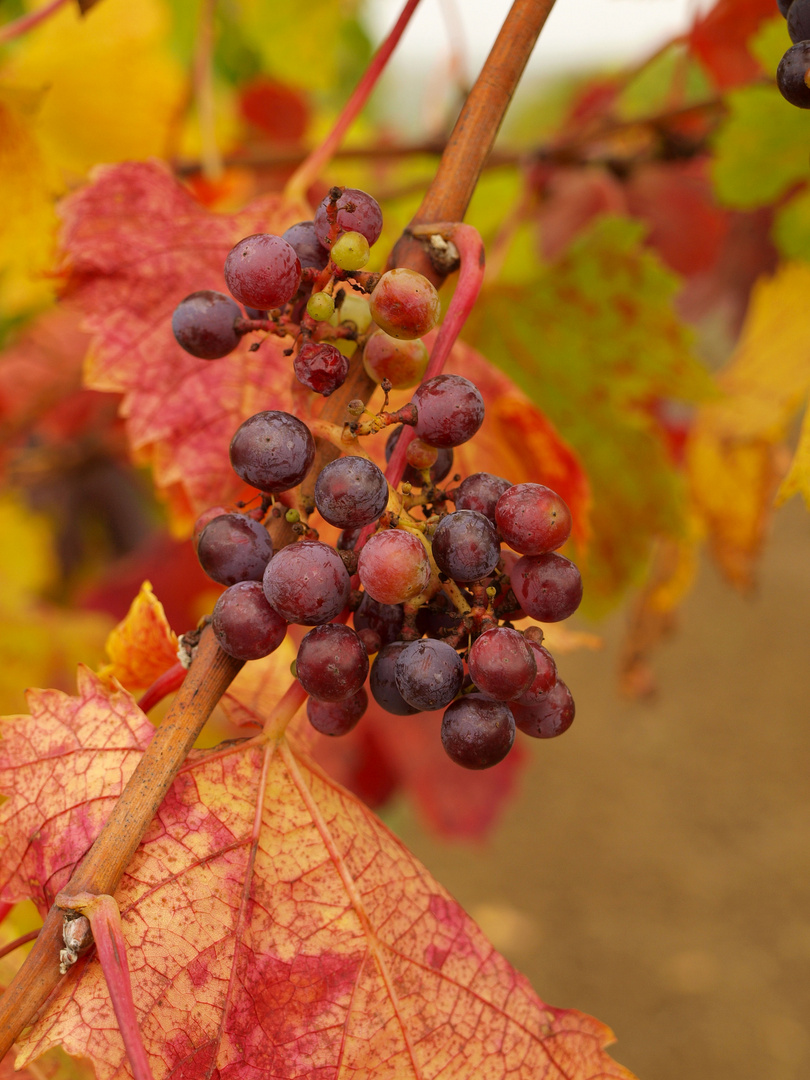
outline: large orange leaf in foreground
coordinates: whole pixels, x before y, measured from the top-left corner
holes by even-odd
[[[155,1078],[258,1080],[311,1077],[327,1080],[459,1078],[470,1080],[589,1080],[631,1077],[603,1052],[611,1032],[587,1015],[546,1006],[430,875],[366,808],[298,753],[282,733],[194,756],[179,774],[118,889],[138,1017]],[[0,763],[0,789],[10,797],[0,810],[3,827],[1,899],[15,900],[31,894],[44,909],[93,838],[149,736],[148,724],[131,699],[83,670],[76,698],[52,691],[31,693],[31,716],[4,721]],[[99,1080],[131,1076],[97,960],[80,960],[21,1044],[20,1066],[55,1044],[93,1060]]]

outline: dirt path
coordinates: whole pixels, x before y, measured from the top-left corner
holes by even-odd
[[[578,714],[570,733],[556,742],[537,745],[521,791],[489,845],[482,849],[444,845],[412,824],[395,823],[410,847],[476,918],[547,1002],[591,1012],[617,1031],[613,1055],[645,1080],[807,1080],[810,1068],[810,515],[796,500],[779,514],[762,568],[758,596],[745,600],[721,582],[713,568],[705,565],[683,613],[680,631],[658,654],[661,696],[654,705],[629,704],[617,698],[613,685],[620,618],[601,628],[608,644],[603,654],[562,657],[560,668],[576,695]]]

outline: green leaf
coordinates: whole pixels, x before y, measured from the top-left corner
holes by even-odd
[[[810,261],[810,192],[806,188],[778,209],[775,214],[772,235],[775,243],[783,255],[789,259],[793,258]]]
[[[719,200],[732,207],[747,209],[770,203],[781,195],[798,180],[806,179],[810,170],[808,166],[808,149],[810,145],[810,118],[805,111],[791,107],[773,86],[756,85],[728,93],[729,116],[716,139],[713,178]]]
[[[659,399],[701,400],[713,393],[713,382],[691,352],[689,335],[672,311],[671,300],[679,282],[641,243],[643,228],[630,220],[606,216],[576,240],[560,260],[524,273],[522,285],[515,278],[487,289],[469,326],[475,345],[528,393],[582,458],[593,492],[593,540],[583,565],[586,586],[584,611],[591,615],[603,614],[644,571],[652,539],[659,534],[681,535],[683,523],[682,477],[668,455],[665,436],[650,407]]]

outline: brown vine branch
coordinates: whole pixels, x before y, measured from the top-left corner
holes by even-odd
[[[436,175],[410,225],[441,221],[461,221],[464,217],[479,176],[488,157],[504,117],[540,32],[554,4],[554,0],[515,0],[483,68],[462,109],[439,164]],[[392,253],[390,266],[411,266],[436,282],[443,280],[443,274],[436,272],[427,252],[407,229]]]
[[[197,652],[186,679],[89,853],[77,868],[63,891],[69,893],[113,894],[176,774],[213,709],[242,666],[242,662],[235,660],[220,649],[209,625],[202,633]],[[59,955],[62,944],[63,911],[54,905],[49,912],[30,954],[0,999],[0,1060],[60,980]]]

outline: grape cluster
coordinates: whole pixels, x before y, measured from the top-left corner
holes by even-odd
[[[558,552],[571,534],[571,513],[560,495],[540,483],[513,483],[488,473],[451,477],[455,448],[474,438],[484,420],[484,400],[472,381],[453,373],[423,379],[429,358],[422,337],[439,319],[438,294],[426,277],[403,267],[372,277],[361,272],[383,223],[377,202],[363,192],[334,187],[310,221],[295,225],[282,236],[260,234],[244,238],[227,256],[224,275],[232,296],[245,306],[245,317],[231,297],[211,292],[193,294],[179,305],[172,323],[178,342],[202,360],[226,354],[245,332],[295,333],[297,346],[292,366],[300,382],[327,396],[346,378],[350,341],[367,371],[385,390],[384,410],[372,415],[360,401],[349,404],[340,455],[311,475],[317,456],[314,435],[300,418],[278,410],[261,411],[243,422],[230,440],[230,463],[240,479],[261,494],[251,504],[206,510],[195,526],[195,542],[202,569],[225,588],[214,608],[211,624],[222,649],[240,660],[258,659],[278,649],[290,624],[309,628],[300,641],[293,671],[308,695],[308,719],[318,731],[335,737],[353,729],[367,708],[369,693],[393,717],[443,709],[441,739],[448,756],[464,767],[481,770],[502,760],[513,744],[517,727],[532,737],[549,738],[563,733],[574,719],[574,703],[536,624],[521,632],[512,623],[528,618],[552,623],[569,617],[581,602],[582,582],[575,564]],[[407,465],[395,488],[362,447],[362,438],[386,430],[386,460],[404,437]],[[275,551],[267,526],[284,515],[298,539]],[[388,413],[388,390],[415,387],[408,405]],[[321,541],[317,519],[343,531],[334,546]],[[306,479],[311,498],[296,490]]]
[[[367,193],[352,188],[333,188],[317,209],[314,220],[294,224],[281,235],[255,234],[244,238],[231,249],[224,264],[224,279],[231,296],[210,289],[189,294],[174,310],[172,328],[177,342],[190,354],[205,361],[223,358],[235,349],[245,334],[258,333],[295,337],[291,351],[295,377],[310,390],[327,397],[342,385],[349,371],[349,358],[361,346],[367,371],[377,381],[388,380],[395,389],[417,386],[427,366],[427,351],[420,338],[435,326],[441,313],[438,295],[431,281],[413,270],[398,268],[381,275],[363,271],[382,229],[382,214],[378,202]]]
[[[802,108],[810,108],[810,0],[777,0],[778,9],[787,22],[788,33],[793,44],[784,54],[777,68],[777,85],[784,98],[793,105]]]

